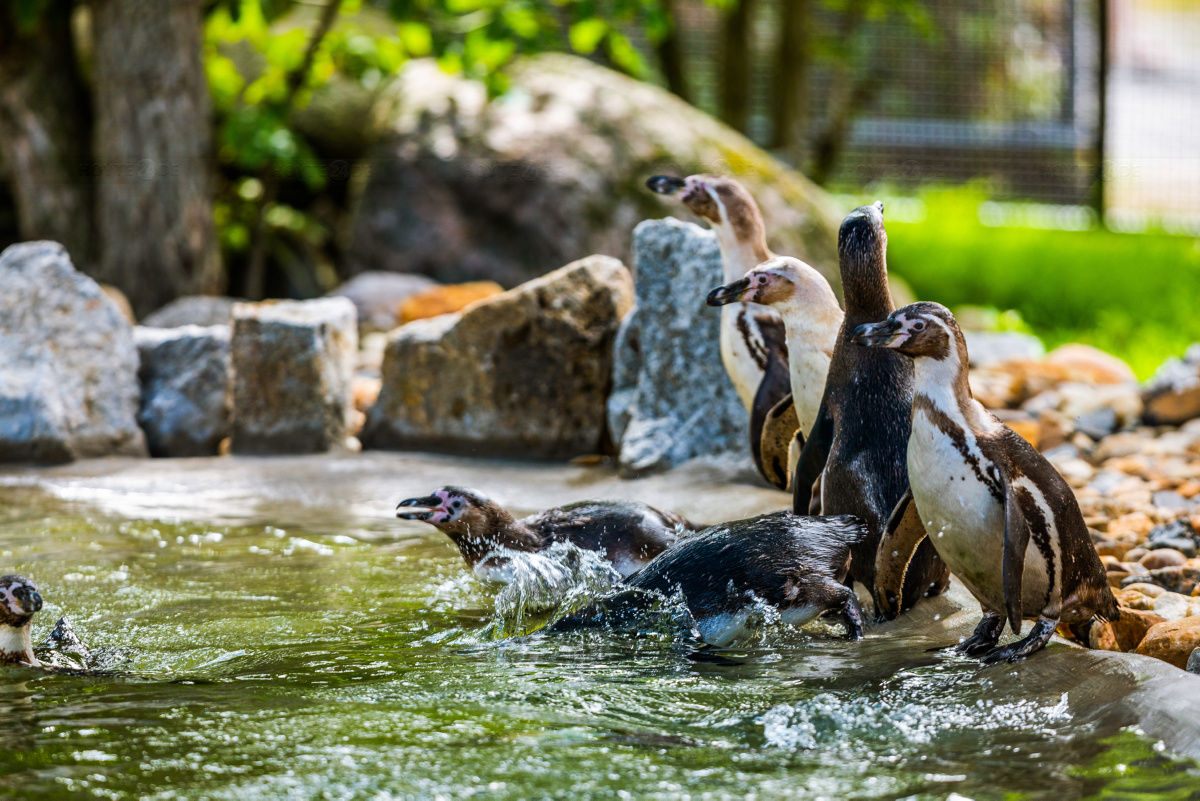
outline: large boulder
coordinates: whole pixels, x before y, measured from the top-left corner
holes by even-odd
[[[96,282],[75,270],[63,246],[53,242],[31,242],[11,246],[0,254],[0,461],[64,462],[79,458],[116,454],[146,455],[145,440],[136,420],[139,396],[137,375],[138,361],[131,325]]]
[[[229,390],[231,329],[229,325],[199,326],[187,325],[175,328],[138,327],[134,332],[140,359],[139,376],[142,388],[142,397],[138,420],[145,433],[151,454],[155,456],[204,456],[218,454],[220,442],[230,434],[230,405]]]
[[[809,260],[837,284],[836,232],[841,216],[821,190],[753,145],[749,140],[666,91],[573,56],[547,54],[519,61],[509,70],[510,89],[491,101],[483,84],[443,73],[433,61],[411,61],[380,99],[375,111],[375,134],[378,139],[355,182],[355,210],[347,262],[350,271],[381,270],[424,273],[446,283],[489,278],[510,287],[584,255],[601,253],[629,262],[631,229],[644,218],[688,212],[645,189],[644,181],[653,174],[723,173],[737,177],[760,203],[773,249]]]
[[[610,427],[619,444],[619,465],[622,475],[630,476],[667,469],[697,457],[747,453],[745,443],[749,417],[721,361],[719,341],[720,312],[705,305],[706,294],[724,279],[716,235],[689,223],[669,219],[643,222],[634,231],[633,242],[637,305],[621,326],[615,349],[613,393],[608,404]]]
[[[352,387],[357,351],[357,315],[353,302],[341,297],[306,301],[274,301],[238,304],[233,308],[233,331],[231,348],[233,416],[230,450],[244,454],[273,454],[321,452],[344,446],[353,410]]]
[[[609,449],[604,406],[611,386],[612,346],[619,322],[633,302],[633,285],[628,270],[616,259],[593,255],[504,293],[478,302],[463,311],[412,322],[391,333],[383,363],[383,385],[378,401],[369,411],[362,437],[364,447],[421,449],[475,454],[559,458],[598,453]]]

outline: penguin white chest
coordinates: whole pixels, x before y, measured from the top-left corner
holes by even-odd
[[[770,314],[772,310],[757,304],[735,303],[721,307],[720,350],[722,361],[740,398],[747,409],[752,408],[755,396],[764,374],[766,361],[766,351],[764,341],[755,318],[757,314]]]
[[[910,483],[917,508],[929,536],[940,556],[983,606],[1002,614],[1006,611],[1003,576],[1003,558],[1005,527],[1005,506],[997,468],[980,450],[973,434],[965,427],[955,431],[955,437],[943,430],[922,410],[915,415],[908,453]],[[1039,615],[1050,602],[1050,569],[1044,554],[1032,544],[1026,551],[1022,587],[1022,607],[1026,617]]]

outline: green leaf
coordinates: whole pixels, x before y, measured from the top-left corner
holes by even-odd
[[[432,52],[433,44],[432,36],[429,26],[418,22],[406,22],[399,25],[399,36],[406,51],[413,57],[423,57],[428,55]]]
[[[569,40],[572,47],[575,51],[585,55],[589,55],[594,52],[609,30],[609,25],[605,20],[595,17],[575,22],[569,29]]]

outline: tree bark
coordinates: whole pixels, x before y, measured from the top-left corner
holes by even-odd
[[[808,89],[809,67],[812,61],[811,44],[811,0],[780,0],[780,40],[776,56],[774,88],[774,112],[772,136],[772,147],[781,150],[794,166],[801,168],[805,158],[810,93]]]
[[[53,0],[43,11],[33,30],[19,30],[11,6],[0,10],[0,150],[8,170],[15,199],[20,237],[25,240],[48,239],[62,243],[79,269],[89,272],[94,264],[93,191],[87,167],[90,161],[90,106],[87,91],[78,73],[70,26],[71,0]]]
[[[690,92],[686,80],[682,49],[679,38],[675,0],[663,0],[664,11],[669,21],[670,30],[656,46],[662,72],[670,91],[686,101],[691,102]]]
[[[220,293],[224,288],[212,211],[212,167],[210,101],[202,61],[202,0],[95,0],[92,5],[94,17],[95,149],[98,179],[97,218],[100,243],[100,276],[125,292],[139,317],[183,294]]]
[[[749,98],[751,63],[750,33],[754,0],[735,0],[735,4],[725,13],[722,23],[722,72],[720,84],[720,106],[722,119],[730,126],[741,132],[746,133],[749,115]]]

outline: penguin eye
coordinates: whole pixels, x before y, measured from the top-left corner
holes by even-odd
[[[461,500],[456,500],[451,503],[452,508],[456,509],[461,508],[462,504]]]
[[[912,327],[914,331],[922,331],[925,327],[925,323],[922,321],[916,321]]]

